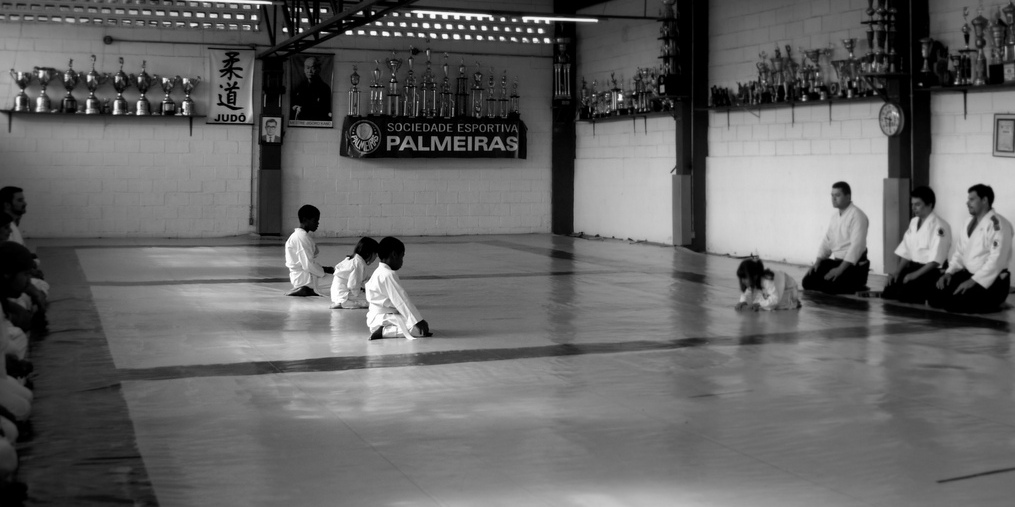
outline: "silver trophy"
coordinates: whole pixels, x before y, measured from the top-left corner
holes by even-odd
[[[117,95],[113,102],[112,115],[125,115],[129,114],[129,110],[127,101],[122,95],[125,90],[130,87],[131,80],[129,75],[123,71],[123,65],[124,61],[122,57],[119,58],[120,69],[112,77],[112,83]]]
[[[386,100],[386,111],[389,116],[400,116],[402,103],[401,94],[399,90],[399,84],[396,75],[404,60],[397,58],[396,52],[392,50],[391,55],[386,62],[391,74],[389,79]]]
[[[196,77],[192,78],[185,77],[181,79],[181,86],[185,94],[185,98],[181,103],[181,116],[195,116],[195,103],[190,97],[191,93],[201,81],[201,76]]]
[[[442,81],[440,95],[438,111],[439,116],[443,118],[453,118],[455,114],[455,102],[451,87],[449,74],[448,53],[444,52],[444,63],[442,67],[444,76]]]
[[[18,72],[13,69],[11,69],[10,73],[14,82],[20,89],[20,93],[15,98],[14,112],[30,112],[31,110],[30,99],[25,92],[25,88],[29,85],[33,76],[33,73],[27,72]]]
[[[36,98],[34,112],[39,113],[46,113],[51,112],[51,102],[46,92],[47,85],[51,81],[58,75],[58,71],[54,68],[42,67],[34,67],[33,71],[41,86],[40,95]]]
[[[483,111],[483,99],[484,91],[482,85],[483,76],[479,61],[476,64],[476,70],[473,74],[473,85],[471,89],[471,100],[470,107],[473,118],[481,118]]]
[[[419,116],[420,108],[421,104],[419,98],[419,94],[416,80],[413,68],[414,62],[414,55],[416,51],[414,47],[410,45],[409,50],[409,56],[407,59],[407,73],[403,87],[404,101],[403,114],[407,117],[415,117]]]
[[[170,95],[172,91],[177,85],[181,79],[179,75],[172,77],[162,77],[159,82],[165,94],[165,95],[161,103],[161,114],[165,116],[172,116],[177,114],[177,108],[175,102],[171,99]]]
[[[146,61],[143,61],[141,74],[135,75],[131,74],[130,78],[132,83],[136,86],[140,94],[139,98],[136,103],[136,109],[135,114],[139,116],[151,115],[150,103],[146,97],[146,93],[150,88],[152,84],[158,80],[158,75],[149,75],[146,71]]]
[[[360,81],[360,77],[357,71],[357,66],[353,65],[353,72],[350,76],[350,81],[352,86],[348,94],[348,116],[352,116],[356,117],[360,116],[360,90],[357,88]]]
[[[85,102],[85,114],[92,115],[102,113],[102,103],[95,95],[96,90],[109,79],[109,74],[99,74],[95,69],[96,56],[91,54],[92,66],[92,70],[87,73],[84,78],[86,86],[90,93]]]
[[[62,99],[61,108],[61,112],[73,114],[77,112],[77,102],[72,93],[74,88],[76,87],[80,80],[80,74],[74,71],[72,67],[73,63],[73,58],[69,62],[69,69],[62,74],[62,82],[67,93],[67,95]]]
[[[372,72],[372,83],[370,86],[368,115],[372,116],[384,114],[384,88],[380,81],[381,79],[380,61],[375,59],[375,68]]]

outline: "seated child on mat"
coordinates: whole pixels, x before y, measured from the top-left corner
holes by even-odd
[[[752,258],[743,261],[737,269],[737,275],[742,293],[739,303],[734,307],[738,311],[749,309],[757,311],[798,309],[801,305],[797,283],[790,276],[783,272],[766,269],[760,259]]]
[[[366,267],[376,259],[377,241],[368,237],[364,237],[359,240],[352,255],[348,256],[335,267],[331,291],[332,304],[330,309],[337,309],[368,308],[363,287],[364,278]]]
[[[323,267],[315,260],[319,252],[310,233],[317,230],[320,222],[320,210],[313,205],[304,205],[298,211],[298,217],[300,221],[300,227],[296,228],[285,244],[285,265],[290,271],[290,279],[294,288],[285,295],[302,297],[313,296],[318,296],[316,291],[318,279],[334,272],[333,267]]]
[[[370,341],[386,337],[396,337],[400,333],[411,340],[421,336],[426,337],[432,336],[428,323],[424,320],[403,289],[396,271],[402,267],[406,247],[401,241],[393,237],[385,237],[379,242],[377,253],[380,263],[365,286],[369,309],[367,315],[367,324],[371,332]]]

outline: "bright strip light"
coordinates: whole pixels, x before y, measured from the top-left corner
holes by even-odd
[[[598,23],[600,21],[595,18],[569,17],[539,16],[523,16],[522,19],[525,22],[551,21],[572,22]]]
[[[222,3],[233,4],[241,4],[264,5],[272,5],[276,3],[274,0],[231,0]]]
[[[441,11],[427,10],[411,10],[413,14],[431,15],[440,16],[463,16],[481,18],[493,18],[493,16],[488,14],[464,12]]]

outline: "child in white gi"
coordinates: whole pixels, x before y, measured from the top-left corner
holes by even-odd
[[[766,269],[760,259],[752,258],[743,261],[737,269],[737,275],[742,293],[739,303],[735,306],[735,310],[740,311],[748,309],[755,311],[787,310],[800,308],[799,291],[797,284],[790,276],[783,272]]]
[[[323,267],[315,260],[319,252],[313,239],[309,234],[319,228],[320,218],[320,210],[313,205],[303,205],[298,212],[298,217],[300,221],[300,227],[295,229],[287,241],[285,247],[285,265],[290,271],[290,279],[294,288],[285,295],[302,297],[313,296],[318,296],[316,289],[318,280],[326,275],[335,272],[333,267]]]
[[[401,241],[393,237],[385,237],[380,241],[377,252],[380,262],[365,287],[369,309],[367,315],[367,324],[371,332],[370,341],[386,337],[396,337],[399,333],[411,340],[421,336],[426,337],[432,336],[428,323],[424,320],[403,289],[396,272],[403,265],[405,246]]]
[[[376,259],[377,241],[368,237],[364,237],[359,240],[352,255],[348,256],[335,267],[333,280],[331,288],[332,309],[368,308],[364,290],[362,286],[364,281],[366,267]]]

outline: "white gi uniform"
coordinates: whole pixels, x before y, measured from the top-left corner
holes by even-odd
[[[301,228],[296,228],[285,244],[285,265],[290,271],[290,279],[294,288],[308,286],[317,292],[317,280],[326,275],[321,265],[317,263],[316,258],[319,252],[313,239],[308,232]]]
[[[423,319],[420,313],[410,300],[401,285],[397,273],[386,264],[381,261],[378,266],[366,284],[366,298],[369,304],[369,309],[367,315],[367,325],[372,333],[383,326],[383,337],[396,337],[400,333],[408,339],[412,340],[417,336],[422,336],[417,332],[414,336],[413,331],[414,326]]]
[[[15,379],[7,375],[6,362],[0,360],[0,404],[19,421],[27,420],[30,414],[33,397],[32,392],[23,386]],[[5,316],[0,321],[0,348],[7,348],[9,322]]]
[[[861,256],[866,249],[866,239],[868,228],[868,217],[857,207],[851,203],[846,209],[841,212],[837,209],[832,215],[827,232],[821,243],[818,253],[818,259],[828,259],[843,260],[852,264],[856,265]]]
[[[766,311],[795,309],[800,307],[799,289],[795,280],[784,272],[778,271],[773,271],[774,277],[770,279],[763,276],[761,280],[762,287],[759,291],[748,287],[740,297],[740,303],[759,304],[761,309]]]
[[[1012,247],[1013,231],[1011,223],[991,209],[980,221],[969,236],[965,230],[960,233],[957,248],[952,256],[946,274],[954,274],[964,269],[972,274],[972,279],[983,288],[990,288],[1001,272],[1007,269],[1012,257]]]
[[[336,265],[331,290],[332,307],[351,308],[367,308],[368,304],[363,291],[363,286],[367,265],[364,259],[358,254],[353,254]]]
[[[16,223],[12,221],[10,224],[11,233],[8,240],[19,244],[24,246],[24,241],[23,236],[21,232]]]
[[[924,264],[935,262],[942,267],[948,258],[948,253],[951,247],[952,237],[950,225],[933,212],[926,217],[923,224],[919,226],[919,217],[914,217],[911,221],[902,241],[894,252],[899,257],[915,263]]]

